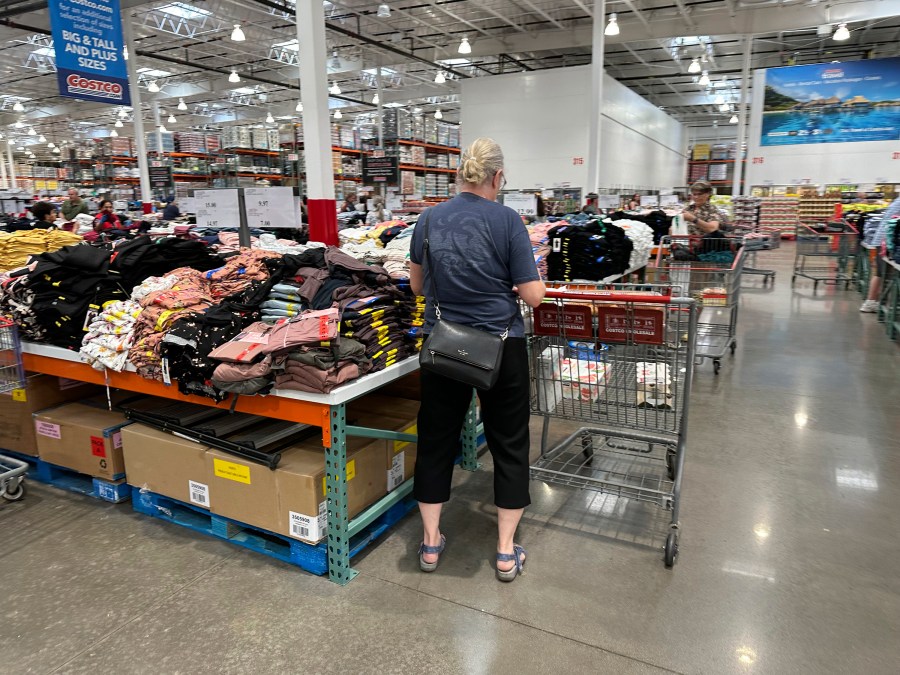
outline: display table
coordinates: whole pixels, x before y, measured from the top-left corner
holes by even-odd
[[[27,371],[47,374],[124,390],[224,409],[231,409],[233,403],[236,411],[316,426],[322,429],[322,443],[325,452],[328,519],[328,571],[331,581],[344,585],[358,574],[350,567],[351,539],[389,509],[411,493],[413,482],[411,478],[351,520],[348,516],[346,438],[351,436],[417,443],[417,436],[388,430],[348,425],[346,419],[346,404],[378,389],[418,369],[418,356],[411,357],[379,372],[370,374],[336,389],[330,394],[308,393],[278,389],[265,396],[239,396],[236,402],[230,398],[218,404],[207,398],[179,393],[177,386],[143,378],[132,369],[120,373],[108,370],[99,371],[81,361],[80,353],[52,346],[23,342],[22,347],[23,363]],[[462,468],[469,470],[477,469],[477,447],[478,429],[474,398],[467,416],[462,437]]]

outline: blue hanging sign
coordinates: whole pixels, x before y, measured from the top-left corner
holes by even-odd
[[[50,0],[49,5],[59,88],[61,96],[116,105],[130,105],[127,69],[123,53],[124,44],[119,4],[119,0]]]

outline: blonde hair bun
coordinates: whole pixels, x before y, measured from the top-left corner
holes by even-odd
[[[497,172],[503,169],[504,159],[501,147],[491,138],[478,138],[464,150],[458,171],[458,182],[475,185],[480,185],[489,179],[493,179]]]

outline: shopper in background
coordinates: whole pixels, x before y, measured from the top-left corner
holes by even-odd
[[[98,240],[105,232],[118,229],[125,229],[126,226],[122,223],[118,215],[113,212],[113,204],[109,199],[103,199],[99,205],[100,209],[95,218],[93,225],[93,231],[85,234],[84,239],[91,242]]]
[[[41,229],[54,229],[59,214],[57,208],[54,204],[44,201],[38,201],[32,205],[31,210],[34,221],[34,228]]]
[[[356,205],[356,194],[348,194],[345,198],[344,202],[341,209],[341,212],[354,212],[357,210]]]
[[[87,204],[80,196],[76,188],[70,188],[68,191],[68,199],[64,201],[61,208],[63,216],[66,221],[73,221],[78,214],[85,214],[89,215],[89,209]]]
[[[585,205],[582,210],[583,213],[593,215],[597,214],[597,205],[598,195],[595,193],[589,193],[586,197],[586,201]]]
[[[886,264],[883,257],[886,234],[890,221],[895,218],[900,217],[900,197],[891,203],[882,215],[879,225],[871,234],[866,243],[876,249],[876,267],[870,280],[867,297],[860,308],[860,312],[867,313],[877,313],[883,278],[886,271]]]
[[[540,193],[536,193],[536,217],[534,222],[543,223],[546,219],[546,207],[542,196]]]
[[[641,201],[639,193],[635,193],[632,197],[627,205],[627,210],[632,211],[636,211],[640,210],[641,206]]]
[[[392,219],[392,212],[384,207],[384,198],[380,196],[376,196],[373,200],[373,210],[368,213],[366,221],[366,225],[370,226],[386,222]]]
[[[176,219],[181,216],[180,210],[174,196],[169,196],[166,200],[166,205],[163,211],[162,219],[168,221]]]
[[[426,335],[436,321],[434,287],[443,318],[500,335],[508,329],[509,337],[505,340],[498,383],[488,391],[478,391],[488,447],[494,459],[494,497],[498,512],[497,577],[511,582],[521,570],[526,551],[513,540],[524,509],[529,503],[529,372],[523,320],[517,303],[520,298],[534,308],[543,300],[545,288],[538,275],[527,230],[517,213],[495,201],[505,182],[503,153],[496,142],[481,137],[463,152],[457,174],[459,195],[424,212],[416,226],[410,252],[411,290],[426,297]],[[449,500],[454,461],[459,450],[459,438],[473,391],[472,387],[429,371],[420,371],[422,400],[418,419],[419,449],[416,462],[414,488],[424,527],[424,538],[419,550],[419,567],[427,573],[435,570],[447,541],[440,529],[441,506]],[[429,238],[429,257],[424,253],[425,228]]]
[[[702,236],[719,231],[726,231],[728,224],[728,218],[726,214],[711,204],[710,200],[713,190],[711,184],[705,181],[697,181],[691,187],[692,204],[685,208],[682,214],[683,218],[687,221],[689,234]]]

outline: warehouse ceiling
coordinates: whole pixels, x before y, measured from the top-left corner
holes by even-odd
[[[330,81],[342,91],[330,99],[330,106],[342,108],[345,120],[371,120],[380,72],[383,102],[431,115],[439,108],[447,121],[459,120],[459,82],[467,78],[589,64],[592,56],[593,3],[586,0],[411,0],[382,3],[359,0],[324,1]],[[732,112],[720,110],[721,101],[739,101],[745,34],[753,34],[751,68],[895,56],[900,54],[900,19],[897,0],[610,0],[605,12],[615,12],[620,33],[606,38],[605,62],[606,72],[690,127],[727,121]],[[294,0],[122,0],[123,15],[132,20],[145,119],[152,121],[157,110],[177,116],[167,129],[214,128],[236,123],[262,123],[270,112],[277,121],[293,120],[300,97]],[[42,135],[49,142],[109,133],[119,109],[58,97],[46,1],[10,0],[0,7],[0,133],[32,147]],[[840,23],[848,23],[850,39],[835,42],[831,32]],[[701,73],[688,72],[696,57],[712,82],[701,87]],[[235,25],[240,25],[247,39],[239,43],[230,39]],[[458,52],[463,38],[470,44],[471,54]],[[228,81],[233,70],[242,78],[239,84]],[[130,112],[122,135],[130,134]],[[12,110],[18,101],[26,111]],[[183,100],[186,110],[175,107]]]

